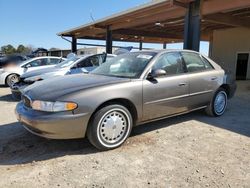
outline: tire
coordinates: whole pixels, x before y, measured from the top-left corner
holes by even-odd
[[[18,82],[20,78],[19,75],[15,74],[13,74],[9,75],[6,79],[6,86],[10,86],[9,87],[14,84]]]
[[[91,119],[87,130],[87,136],[91,144],[94,145],[97,149],[102,150],[108,150],[116,148],[123,144],[129,136],[131,132],[133,125],[133,120],[131,114],[127,108],[121,105],[116,104],[114,105],[109,105],[104,107],[95,113]],[[115,123],[116,120],[116,125]]]
[[[219,88],[216,92],[212,100],[209,105],[206,109],[207,110],[205,110],[208,115],[211,116],[217,117],[223,115],[226,109],[227,105],[227,99],[228,99],[226,91],[222,88]]]

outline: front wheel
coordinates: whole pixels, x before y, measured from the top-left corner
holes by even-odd
[[[107,150],[116,148],[123,144],[128,137],[129,137],[133,124],[133,120],[131,114],[126,107],[125,107],[121,105],[110,105],[104,107],[95,113],[90,122],[87,132],[87,136],[92,145],[101,150]]]
[[[227,94],[223,88],[219,88],[219,89],[215,94],[213,98],[213,99],[210,104],[206,109],[207,114],[211,116],[219,116],[223,115],[226,109],[227,105]]]
[[[12,74],[8,76],[6,80],[6,85],[10,87],[11,86],[16,83],[19,82],[20,77],[16,74]]]

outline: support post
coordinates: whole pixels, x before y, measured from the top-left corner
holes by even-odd
[[[77,53],[77,41],[76,37],[72,36],[71,49],[72,54],[73,53]]]
[[[184,49],[199,51],[200,43],[200,31],[201,13],[201,6],[202,0],[196,0],[190,3],[189,3],[185,18],[184,35]]]
[[[165,41],[163,44],[163,49],[166,49],[167,47],[167,43]]]
[[[112,54],[112,32],[109,25],[108,27],[107,25],[106,32],[106,53],[108,53]]]
[[[142,50],[143,46],[143,44],[141,40],[139,43],[139,50]]]
[[[213,30],[209,37],[209,57],[211,58],[212,57],[213,47]]]

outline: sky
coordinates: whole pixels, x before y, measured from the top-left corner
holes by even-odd
[[[11,44],[16,47],[20,44],[31,45],[34,47],[43,47],[48,49],[54,47],[56,48],[67,49],[71,48],[70,43],[60,38],[56,33],[91,22],[92,20],[90,14],[96,20],[127,9],[149,2],[150,0],[90,0],[92,1],[84,0],[45,0],[41,1],[31,0],[0,0],[0,46]],[[207,54],[208,50],[208,42],[201,42],[201,52]],[[125,43],[117,42],[113,45],[126,46],[139,46],[135,43]],[[162,48],[162,45],[150,44],[144,44],[143,47],[152,48]],[[166,48],[176,48],[181,49],[183,45],[181,44],[168,44]],[[78,42],[105,44],[100,41],[84,41],[82,40]]]

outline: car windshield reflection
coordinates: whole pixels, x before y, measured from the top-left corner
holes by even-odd
[[[156,54],[157,53],[151,52],[135,52],[131,53],[127,53],[116,57],[103,64],[91,72],[91,74],[120,77],[131,78],[137,78],[140,76],[147,65]]]

